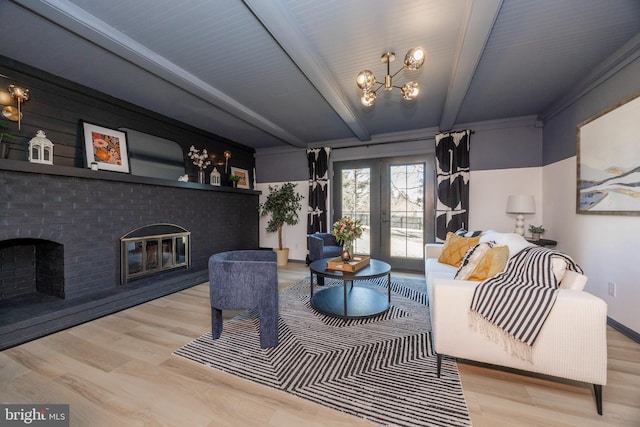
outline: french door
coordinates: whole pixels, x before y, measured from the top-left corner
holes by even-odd
[[[333,163],[334,174],[333,195],[333,219],[348,216],[360,220],[366,229],[362,237],[355,242],[355,252],[383,260],[391,264],[392,268],[419,271],[424,269],[423,257],[424,243],[428,241],[434,241],[434,160],[432,156],[418,156],[409,158],[368,159]]]

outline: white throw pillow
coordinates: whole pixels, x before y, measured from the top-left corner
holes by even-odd
[[[490,230],[483,233],[480,237],[480,243],[494,241],[497,246],[507,246],[509,249],[509,258],[513,257],[517,253],[529,246],[536,246],[528,241],[523,237],[515,233],[503,233]]]
[[[588,280],[588,277],[582,274],[575,272],[571,270],[566,270],[563,278],[559,286],[560,289],[567,289],[581,291],[583,290]]]

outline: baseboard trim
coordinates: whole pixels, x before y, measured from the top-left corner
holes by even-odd
[[[631,329],[609,317],[607,317],[607,324],[614,329],[618,331],[629,338],[638,343],[640,343],[640,333],[637,332]]]

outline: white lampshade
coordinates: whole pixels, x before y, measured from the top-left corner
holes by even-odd
[[[506,213],[517,213],[528,214],[535,213],[535,200],[533,195],[509,195],[508,197]]]

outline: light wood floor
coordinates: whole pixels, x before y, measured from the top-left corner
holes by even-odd
[[[369,422],[212,369],[206,368],[172,355],[173,351],[209,330],[208,284],[205,284],[0,352],[0,403],[70,403],[71,425],[78,426],[342,426],[372,426]],[[640,426],[640,345],[609,328],[609,383],[604,388],[604,416],[597,416],[591,386],[568,382],[560,382],[462,363],[458,364],[465,394],[474,426],[636,426]],[[280,287],[285,287],[306,276],[308,271],[304,265],[291,263],[279,271]],[[395,276],[416,276],[399,273]]]

